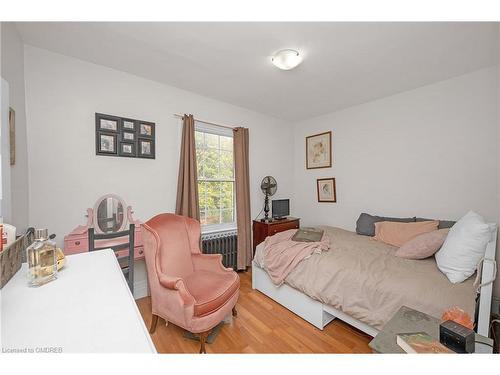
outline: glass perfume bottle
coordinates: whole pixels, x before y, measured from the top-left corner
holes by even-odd
[[[57,262],[56,243],[49,238],[47,229],[35,229],[35,241],[27,248],[28,278],[29,286],[40,286],[57,278]]]

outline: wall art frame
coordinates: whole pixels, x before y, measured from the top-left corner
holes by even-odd
[[[134,158],[138,158],[155,159],[155,122],[145,121],[124,117],[100,113],[95,113],[95,133],[96,155],[105,156],[112,156]]]
[[[332,131],[325,132],[309,136],[306,137],[306,169],[311,169],[328,168],[332,166]]]
[[[317,179],[317,196],[318,202],[333,203],[337,203],[336,188],[336,183],[335,178],[331,177],[332,178],[323,178]]]

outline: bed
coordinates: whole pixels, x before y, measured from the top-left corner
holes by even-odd
[[[374,337],[398,309],[404,305],[424,312],[433,316],[440,317],[443,311],[454,306],[459,306],[473,317],[478,309],[477,327],[480,334],[488,336],[492,289],[495,267],[496,229],[488,245],[481,275],[480,300],[476,309],[477,286],[473,276],[461,284],[452,284],[439,270],[433,257],[423,260],[408,260],[393,256],[397,248],[343,229],[326,226],[322,227],[330,237],[331,247],[329,251],[313,255],[299,263],[295,269],[289,274],[281,286],[274,285],[265,270],[263,259],[264,243],[257,246],[253,263],[252,280],[253,287],[287,308],[321,330],[336,317]]]

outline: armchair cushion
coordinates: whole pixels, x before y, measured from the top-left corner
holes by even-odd
[[[236,272],[215,272],[204,270],[199,270],[189,275],[183,279],[186,288],[193,297],[195,301],[194,306],[194,316],[199,317],[210,314],[222,307],[239,289],[240,282],[239,277]]]

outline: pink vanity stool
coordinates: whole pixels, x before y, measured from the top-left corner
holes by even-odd
[[[113,194],[107,194],[98,199],[93,208],[87,208],[87,221],[86,225],[80,225],[64,237],[64,251],[65,255],[87,252],[89,248],[88,243],[88,229],[93,227],[96,233],[112,233],[129,229],[129,224],[135,224],[135,232],[134,259],[144,259],[142,239],[141,226],[142,222],[138,220],[134,220],[132,216],[132,207],[126,205],[122,198]],[[118,239],[96,241],[96,246],[101,247],[108,246],[112,246],[127,242],[127,238],[116,238]],[[117,255],[124,255],[117,251]],[[127,254],[127,249],[122,251]]]

